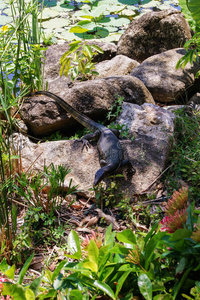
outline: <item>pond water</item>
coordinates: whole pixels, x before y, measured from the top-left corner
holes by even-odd
[[[42,26],[45,36],[53,36],[54,41],[61,42],[65,40],[71,41],[79,39],[84,37],[86,39],[100,39],[106,42],[116,42],[132,20],[152,10],[163,10],[172,6],[179,9],[178,0],[102,0],[98,1],[94,0],[84,0],[82,2],[67,0],[40,0],[39,2],[45,7],[40,17],[42,21]],[[11,13],[9,4],[9,0],[0,0],[0,27],[12,21]],[[27,3],[33,0],[25,0]],[[85,31],[84,33],[80,33],[80,31]]]

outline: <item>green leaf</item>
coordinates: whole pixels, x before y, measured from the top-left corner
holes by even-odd
[[[14,299],[21,300],[26,300],[25,293],[25,289],[19,284],[3,283],[3,288],[2,295],[9,295],[13,297]]]
[[[35,296],[33,291],[31,289],[27,288],[25,291],[25,299],[28,300],[35,300]]]
[[[98,52],[98,53],[102,53],[103,55],[104,51],[98,46],[93,44],[90,46]]]
[[[87,53],[87,55],[90,59],[91,60],[93,56],[93,53],[91,47],[89,45],[85,45],[85,47],[84,47]]]
[[[132,270],[131,270],[124,272],[122,276],[118,279],[116,288],[115,297],[117,298],[118,295],[125,281]]]
[[[70,57],[66,58],[66,60],[62,62],[59,75],[62,76],[64,72],[65,77],[66,75],[67,77],[70,68],[71,58]]]
[[[34,253],[32,253],[32,254],[26,261],[22,269],[19,274],[19,276],[17,282],[17,283],[22,284],[24,277],[27,271],[34,256]]]
[[[93,283],[93,287],[94,286],[99,289],[105,293],[110,297],[115,300],[116,300],[116,298],[113,291],[112,290],[108,285],[97,280],[96,279]]]
[[[77,233],[73,230],[69,233],[68,238],[68,245],[70,250],[72,254],[76,254],[77,259],[80,259],[81,257],[81,251],[79,237]]]
[[[155,296],[154,295],[153,300],[173,300],[173,297],[169,294],[160,294]]]
[[[40,284],[41,284],[41,281],[43,276],[41,276],[33,280],[29,287],[34,293],[35,295],[36,296],[38,292]]]
[[[191,13],[192,18],[195,20],[197,27],[199,27],[200,30],[200,9],[199,0],[187,0],[187,4],[188,8]]]
[[[127,229],[123,231],[122,232],[117,234],[117,238],[120,242],[128,244],[135,244],[137,239],[136,238],[136,237],[132,230],[128,229]]]
[[[198,220],[194,220],[193,214],[195,207],[195,201],[193,201],[189,207],[187,209],[188,215],[186,223],[187,228],[192,231],[193,231],[193,227],[194,223],[198,222],[196,221]]]
[[[52,280],[53,281],[54,281],[56,277],[57,277],[64,266],[66,265],[67,261],[68,260],[64,260],[61,262],[60,263],[56,268],[53,273]]]
[[[188,22],[191,28],[195,31],[196,27],[196,23],[192,16],[191,12],[190,12],[188,7],[187,4],[186,0],[179,0],[179,4],[181,8],[181,10]]]
[[[111,243],[113,243],[115,236],[115,232],[112,232],[112,224],[110,224],[107,228],[106,233],[105,231],[104,244],[107,245]]]
[[[79,71],[83,74],[85,74],[85,66],[83,61],[81,59],[78,64]]]
[[[68,58],[67,60],[66,58],[65,65],[63,62],[64,66],[64,71],[63,71],[65,76],[67,77],[70,69],[71,59],[72,58]],[[61,73],[61,70],[60,71]]]
[[[8,265],[6,260],[7,259],[3,258],[0,264],[0,268],[1,272],[5,273],[6,271],[10,269],[10,265]]]
[[[94,263],[98,264],[99,250],[94,240],[91,240],[88,246],[88,258],[90,262],[94,262]]]
[[[72,300],[78,300],[83,299],[83,295],[81,291],[79,290],[71,290],[69,295],[69,299]]]
[[[83,33],[89,31],[89,29],[85,28],[82,27],[77,25],[78,26],[72,26],[74,27],[70,28],[69,32],[72,33]]]
[[[169,240],[170,241],[176,241],[183,240],[185,238],[189,238],[191,236],[192,232],[191,230],[183,229],[179,229],[175,231]]]
[[[97,263],[89,261],[90,262],[85,262],[83,265],[83,267],[92,271],[96,273],[98,272],[98,267]]]
[[[13,280],[14,279],[15,271],[15,265],[11,265],[13,266],[11,267],[5,271],[5,275],[9,278]]]
[[[142,273],[138,278],[138,285],[141,293],[146,300],[152,300],[152,284],[150,280],[146,274],[144,273]]]

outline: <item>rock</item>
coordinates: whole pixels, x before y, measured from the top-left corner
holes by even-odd
[[[123,103],[123,114],[118,118],[118,123],[127,125],[131,137],[135,137],[134,140],[129,139],[121,141],[125,151],[125,158],[128,157],[136,170],[135,174],[130,173],[126,166],[116,173],[122,172],[125,177],[116,179],[121,189],[124,190],[128,189],[129,193],[140,193],[146,189],[157,177],[164,169],[167,157],[170,147],[170,139],[174,132],[174,114],[164,109],[154,105],[145,103],[141,106],[129,103]],[[24,137],[20,134],[15,134],[15,145],[20,151],[21,158],[24,171],[30,170],[30,165],[33,171],[43,171],[44,164],[48,166],[52,163],[56,166],[61,164],[71,169],[71,171],[67,176],[64,184],[66,188],[72,178],[72,185],[78,185],[78,188],[84,190],[80,193],[89,196],[88,189],[92,187],[95,173],[100,167],[99,163],[98,152],[94,143],[92,148],[81,150],[82,145],[79,141],[69,140],[57,141],[35,144],[28,139],[28,137]]]
[[[138,78],[130,76],[116,76],[114,77],[110,77],[77,83],[71,88],[66,88],[60,80],[54,81],[54,84],[50,83],[50,91],[61,97],[77,110],[87,115],[95,120],[99,120],[105,116],[110,108],[115,102],[118,97],[124,97],[124,101],[135,103],[140,105],[146,102],[151,103],[155,103],[150,93],[144,85]],[[51,98],[44,96],[35,96],[27,99],[23,104],[21,111],[22,117],[28,128],[32,132],[37,136],[49,135],[57,130],[61,130],[67,134],[79,124],[58,105]]]
[[[164,103],[177,101],[179,104],[184,103],[185,105],[186,101],[185,98],[196,90],[195,80],[195,76],[196,72],[200,69],[200,64],[195,64],[192,66],[188,63],[184,69],[184,71],[182,68],[176,69],[176,65],[179,59],[183,57],[186,52],[183,48],[179,48],[175,49],[172,49],[148,58],[144,61],[137,67],[132,70],[131,75],[135,76],[141,80],[145,85],[151,93],[155,101],[164,102]]]
[[[50,46],[48,48],[46,51],[46,57],[44,71],[44,81],[46,81],[50,82],[56,79],[58,79],[64,81],[65,83],[71,81],[64,76],[63,75],[61,79],[59,75],[60,70],[60,66],[61,66],[59,62],[61,57],[65,52],[69,50],[69,43],[65,43],[63,44],[58,44]],[[116,51],[117,51],[116,45],[115,45],[111,43],[106,43],[93,41],[93,42],[89,41],[88,44],[95,44],[102,48],[104,52],[103,54],[99,54],[95,55],[94,60],[95,62],[99,62],[101,61],[110,59],[116,55]]]
[[[191,38],[191,34],[189,25],[180,11],[176,9],[169,9],[164,11],[154,12],[147,13],[139,18],[132,21],[126,31],[122,35],[119,40],[117,47],[117,54],[125,55],[140,62],[151,56],[165,51],[171,49],[179,47],[183,47],[184,43]]]
[[[22,160],[22,164],[24,172],[32,170],[35,172],[44,171],[44,165],[49,166],[52,162],[55,166],[62,165],[72,170],[65,178],[64,187],[68,187],[72,178],[72,185],[74,186],[78,184],[78,190],[88,191],[88,189],[92,187],[92,184],[94,180],[94,175],[99,168],[100,168],[99,164],[98,153],[96,147],[91,147],[87,150],[84,148],[82,152],[82,143],[74,140],[66,140],[47,142],[36,144],[31,142],[29,138],[24,136],[21,134],[14,134],[14,141],[15,145],[20,151],[20,155]],[[84,192],[78,194],[84,195]]]
[[[147,189],[161,173],[165,168],[171,145],[171,138],[174,133],[174,123],[175,115],[171,112],[152,104],[148,104],[146,103],[141,106],[129,103],[123,103],[123,114],[118,118],[117,123],[126,125],[129,130],[130,137],[134,137],[134,139],[125,140],[123,143],[125,150],[126,148],[127,155],[132,165],[136,169],[136,173],[132,177],[128,178],[126,170],[123,170],[123,175],[125,176],[125,180],[121,180],[121,189],[134,193],[141,193]]]
[[[193,96],[190,100],[189,99],[188,105],[194,110],[200,111],[200,93],[198,92],[194,95]]]
[[[116,56],[110,60],[108,60],[101,62],[96,65],[96,70],[99,74],[98,77],[106,77],[120,75],[128,75],[131,73],[132,69],[139,65],[139,63],[138,62],[123,55],[118,55]]]

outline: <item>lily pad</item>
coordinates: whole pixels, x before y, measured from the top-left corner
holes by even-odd
[[[0,9],[3,9],[7,7],[7,5],[4,1],[0,0]]]
[[[0,26],[5,25],[12,22],[12,17],[7,16],[5,15],[1,15],[0,18],[0,25],[2,25]]]
[[[141,7],[145,8],[156,7],[160,6],[160,3],[158,1],[154,0],[150,1],[149,2],[144,4],[142,3]]]
[[[102,41],[110,43],[111,42],[118,42],[120,37],[121,37],[121,34],[119,33],[110,33],[112,34],[108,34],[110,35],[104,38],[100,40],[102,40]]]
[[[39,2],[43,4],[44,7],[53,7],[57,6],[57,0],[50,0],[52,1],[46,0],[39,0]]]
[[[127,9],[123,10],[120,14],[120,16],[124,16],[131,17],[135,15],[136,15],[136,11],[132,9]]]
[[[60,13],[55,10],[53,10],[49,8],[45,8],[39,15],[38,18],[44,20],[46,20],[57,17],[59,14]]]
[[[64,27],[70,24],[70,23],[69,19],[59,18],[55,18],[53,19],[52,19],[48,21],[42,22],[42,24],[41,24],[43,28],[50,28],[48,29],[52,28],[51,29],[62,27]]]

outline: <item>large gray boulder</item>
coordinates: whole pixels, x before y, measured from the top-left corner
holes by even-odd
[[[140,79],[145,85],[151,93],[155,101],[164,102],[176,102],[180,104],[182,103],[185,104],[187,98],[190,94],[195,92],[196,88],[195,74],[200,68],[200,64],[195,64],[193,65],[187,64],[183,71],[183,68],[176,69],[176,65],[179,59],[183,57],[186,52],[183,48],[178,48],[163,52],[163,53],[152,56],[143,61],[140,65],[132,70],[131,75],[132,75]]]
[[[169,151],[171,138],[174,133],[174,114],[166,110],[155,105],[145,103],[141,106],[129,103],[123,103],[123,114],[118,118],[117,123],[128,126],[130,139],[126,139],[121,141],[123,147],[125,152],[125,158],[129,158],[132,165],[136,170],[136,173],[131,173],[127,166],[116,172],[122,173],[125,178],[116,178],[122,191],[128,189],[130,194],[135,193],[140,193],[146,189],[159,175],[164,169]],[[88,150],[84,149],[81,151],[82,144],[74,140],[69,140],[55,141],[36,144],[30,141],[28,137],[25,137],[20,134],[16,134],[14,140],[17,147],[20,151],[21,158],[24,171],[32,169],[34,171],[43,171],[44,163],[48,166],[52,163],[56,166],[61,164],[71,169],[71,172],[66,176],[65,183],[66,188],[72,178],[72,185],[78,185],[78,188],[82,190],[82,194],[88,195],[88,190],[92,185],[96,171],[100,168],[97,148],[95,143]],[[105,183],[109,182],[106,178]]]
[[[118,55],[116,56],[110,60],[106,60],[101,62],[96,65],[96,70],[99,74],[98,77],[106,77],[120,75],[129,75],[133,69],[134,68],[140,64],[136,61],[126,56],[122,55]]]
[[[131,76],[116,76],[112,77],[102,78],[90,81],[86,81],[75,84],[72,88],[69,88],[64,85],[62,81],[58,80],[54,80],[54,84],[50,84],[50,91],[61,97],[72,106],[79,111],[87,115],[95,120],[99,120],[105,117],[110,108],[116,101],[118,97],[124,97],[124,101],[134,103],[140,105],[144,103],[155,103],[150,93],[143,83],[138,78]],[[57,130],[61,130],[68,134],[79,124],[58,105],[50,98],[42,95],[40,96],[29,97],[23,104],[21,111],[22,117],[28,128],[32,132],[37,136],[49,135]]]
[[[137,19],[134,19],[119,40],[117,47],[117,54],[125,55],[140,62],[151,56],[165,51],[171,49],[179,47],[183,47],[184,43],[191,38],[191,34],[189,25],[180,11],[175,9],[168,9],[168,10],[156,12],[151,12],[144,15]]]

